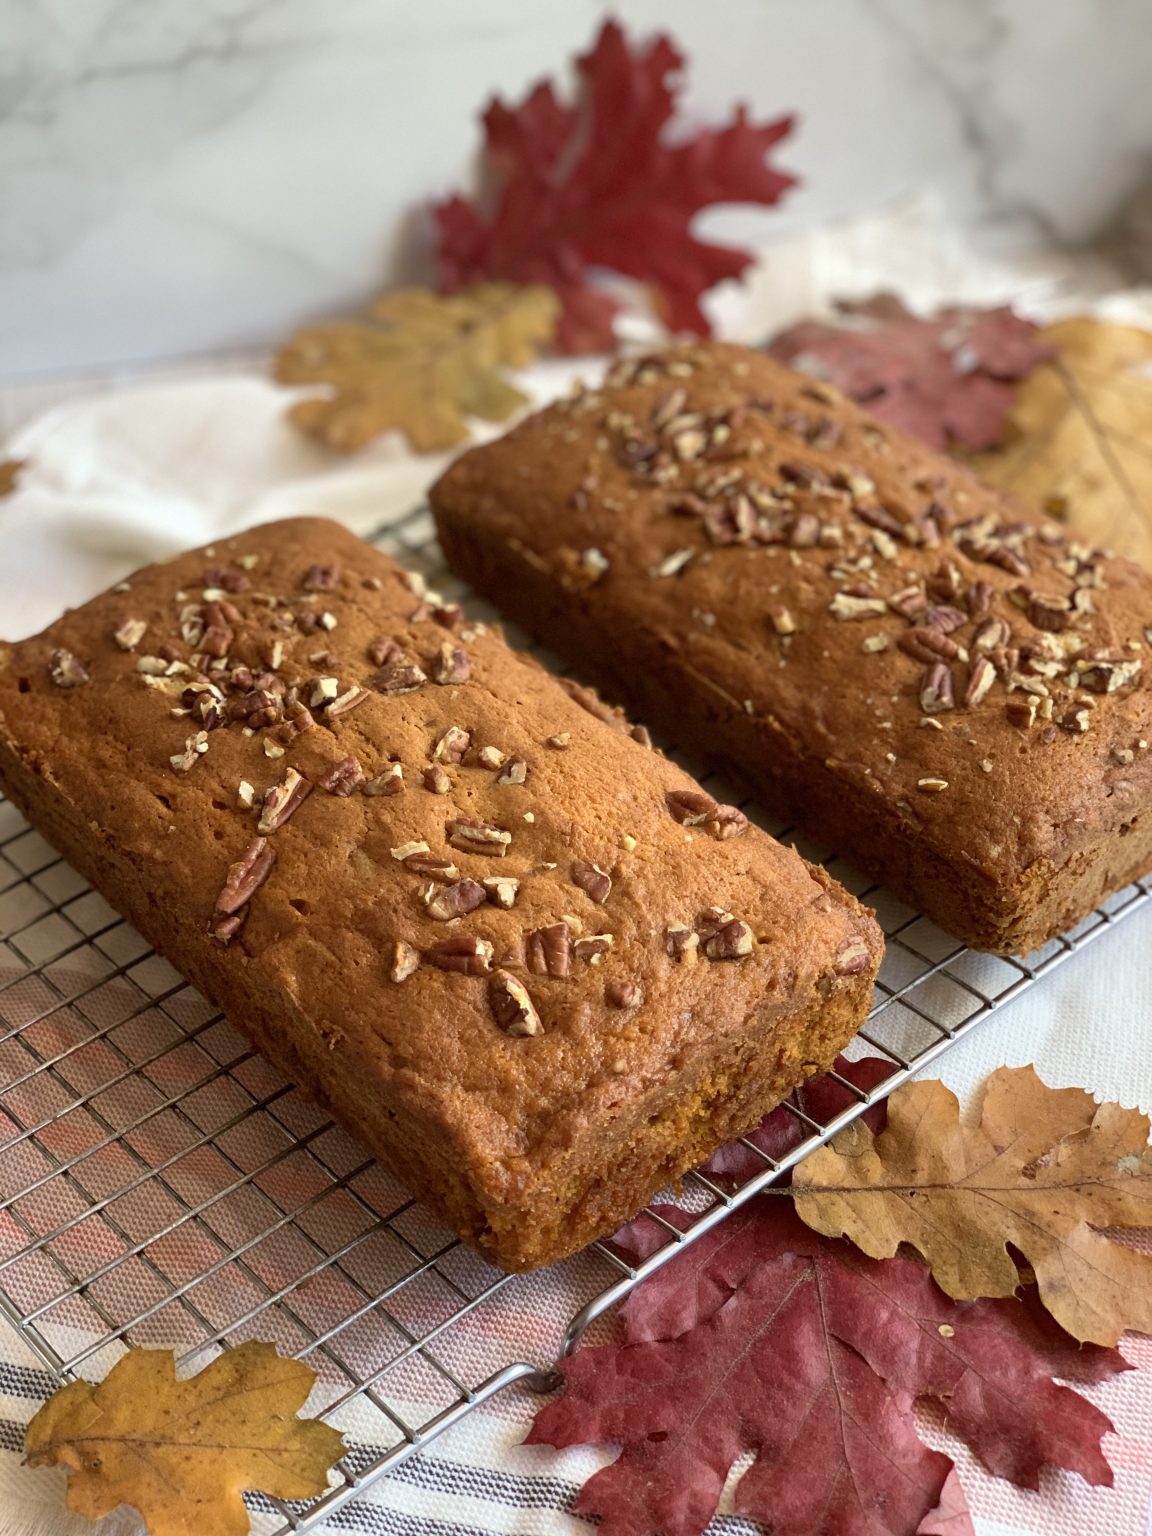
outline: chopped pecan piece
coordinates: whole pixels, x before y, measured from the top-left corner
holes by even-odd
[[[371,679],[371,686],[377,691],[386,695],[401,695],[419,690],[427,680],[426,673],[414,662],[401,657],[385,664]]]
[[[259,834],[267,835],[281,828],[303,802],[314,786],[295,769],[289,766],[281,783],[268,788],[263,799],[263,807],[257,829]]]
[[[928,776],[917,779],[917,787],[922,791],[928,793],[939,793],[949,788],[949,781],[941,777],[933,776]]]
[[[937,661],[954,659],[959,656],[960,648],[949,636],[934,628],[927,625],[910,628],[898,637],[897,644],[899,649],[916,660],[931,666]]]
[[[114,630],[113,637],[118,647],[125,651],[134,651],[146,633],[148,626],[146,621],[138,619],[127,619]]]
[[[246,905],[268,877],[277,856],[265,837],[255,837],[248,845],[243,855],[229,867],[225,881],[215,905],[216,916],[232,916]]]
[[[769,606],[768,613],[774,631],[778,636],[785,637],[790,636],[796,632],[796,621],[789,608],[778,604]]]
[[[1110,694],[1133,682],[1142,669],[1142,661],[1138,659],[1115,660],[1111,659],[1096,659],[1085,661],[1080,672],[1083,686],[1098,694]]]
[[[887,606],[910,620],[924,613],[928,605],[925,590],[918,584],[913,584],[891,595],[887,600]]]
[[[1039,702],[1037,697],[1029,694],[1024,696],[1014,695],[1007,700],[1005,706],[1005,714],[1010,723],[1020,728],[1028,729],[1035,723]]]
[[[491,970],[493,958],[493,945],[488,941],[477,936],[458,932],[427,947],[424,952],[424,959],[440,969],[473,975],[486,974]]]
[[[389,973],[392,981],[398,983],[402,982],[412,975],[419,967],[421,958],[419,952],[411,945],[403,941],[396,941],[393,954],[393,960]]]
[[[317,678],[313,681],[309,694],[309,706],[315,709],[324,708],[339,696],[340,692],[339,680],[335,677],[326,676]]]
[[[447,794],[451,788],[452,781],[446,770],[438,763],[427,765],[422,771],[422,778],[424,787],[434,794]]]
[[[730,805],[717,805],[713,813],[709,815],[704,824],[706,829],[711,836],[720,841],[731,839],[741,835],[747,831],[749,824],[748,818],[738,807]]]
[[[572,950],[575,957],[596,965],[611,949],[614,942],[614,935],[605,933],[580,937],[573,941]]]
[[[930,628],[944,635],[948,635],[967,624],[969,620],[967,614],[954,606],[944,605],[936,605],[928,609],[924,616],[924,622]]]
[[[605,989],[605,996],[609,1006],[621,1010],[629,1010],[639,1006],[642,1001],[642,991],[636,983],[629,981],[613,981],[608,983]]]
[[[868,968],[871,962],[870,950],[865,942],[859,939],[849,939],[840,946],[834,962],[834,970],[837,975],[844,976],[856,974]]]
[[[543,1033],[543,1027],[538,1013],[525,986],[506,970],[496,970],[491,976],[488,989],[489,1003],[496,1022],[509,1036],[521,1038],[537,1036]]]
[[[472,879],[464,878],[437,891],[426,901],[426,910],[429,916],[440,921],[448,921],[468,913],[485,904],[488,896],[482,884]]]
[[[527,936],[527,965],[535,973],[561,979],[569,975],[571,967],[571,933],[567,923],[559,922],[531,931]]]
[[[328,718],[337,717],[354,709],[366,701],[369,696],[369,691],[359,685],[354,684],[339,694],[328,703],[326,713]]]
[[[930,715],[954,709],[954,689],[951,671],[943,662],[937,662],[926,669],[922,679],[920,691],[920,707],[924,714]]]
[[[571,732],[560,732],[552,735],[546,738],[546,745],[556,750],[564,750],[568,748],[571,742]]]
[[[1058,723],[1062,728],[1074,734],[1084,734],[1090,729],[1091,721],[1091,711],[1087,708],[1082,707],[1068,710],[1059,718]]]
[[[496,783],[502,785],[517,785],[525,783],[528,771],[528,765],[524,758],[515,755],[508,758],[500,768],[496,778]]]
[[[433,680],[441,686],[467,682],[471,676],[471,659],[467,651],[446,641],[440,646],[432,672]]]
[[[509,910],[514,906],[519,888],[519,880],[511,877],[484,877],[481,882],[488,900],[500,909]]]
[[[703,824],[709,817],[714,816],[718,809],[717,804],[712,797],[701,791],[679,789],[666,792],[665,798],[667,806],[674,820],[684,826],[695,826]]]
[[[573,883],[587,894],[594,903],[602,904],[607,900],[612,888],[612,877],[597,864],[578,860],[571,867],[571,878]]]
[[[855,596],[842,592],[836,594],[829,606],[829,610],[837,620],[848,621],[881,616],[888,611],[887,601],[880,598]]]
[[[52,680],[60,688],[74,688],[90,682],[90,675],[74,654],[65,649],[56,649],[51,653],[49,669]]]
[[[364,782],[362,786],[362,793],[370,797],[393,796],[402,792],[404,787],[403,770],[401,763],[392,763],[385,770]]]
[[[748,924],[738,919],[732,918],[721,926],[702,935],[702,945],[705,956],[711,960],[739,959],[751,954],[753,949],[753,936]]]
[[[964,699],[965,705],[970,708],[977,707],[987,695],[995,681],[996,673],[994,665],[986,655],[977,655],[971,663]]]
[[[245,906],[239,911],[230,915],[215,913],[210,921],[210,933],[221,943],[227,945],[243,925],[248,914],[248,910]]]
[[[700,941],[700,937],[695,929],[681,926],[671,925],[665,929],[665,947],[667,954],[676,960],[690,964],[695,964]]]
[[[382,667],[393,661],[397,660],[402,654],[402,648],[396,640],[386,637],[381,637],[374,640],[369,644],[368,651],[369,658],[377,667]]]
[[[510,831],[476,819],[468,818],[457,818],[447,824],[446,833],[448,842],[451,846],[466,852],[488,854],[503,858],[512,839]]]
[[[338,566],[334,564],[314,564],[307,569],[302,579],[302,586],[304,590],[313,592],[328,591],[334,590],[338,586],[340,572]]]
[[[477,756],[478,763],[483,767],[492,771],[500,769],[507,760],[507,755],[495,746],[487,745],[479,749]]]
[[[189,771],[195,764],[208,750],[208,736],[206,731],[201,731],[186,739],[184,751],[170,757],[169,761],[174,771],[183,773]]]
[[[434,761],[456,765],[461,763],[473,740],[470,732],[456,725],[449,725],[436,737],[432,754]]]
[[[1070,628],[1074,620],[1074,614],[1067,601],[1058,597],[1033,594],[1027,610],[1029,618],[1035,627],[1043,631],[1059,633]]]
[[[331,766],[325,774],[317,781],[320,787],[337,797],[349,797],[363,781],[363,770],[356,756],[348,756]]]
[[[1007,622],[998,618],[988,618],[978,627],[970,648],[977,653],[989,653],[1007,646],[1011,636],[1011,629]]]

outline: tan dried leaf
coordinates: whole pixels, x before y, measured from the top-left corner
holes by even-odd
[[[974,463],[984,477],[1060,517],[1086,542],[1097,543],[1152,566],[1152,332],[1077,316],[1046,327],[1035,339],[1058,348],[1057,360],[1039,367],[1020,384],[1003,446],[975,458]]]
[[[956,1097],[938,1081],[913,1082],[896,1091],[889,1101],[887,1127],[877,1136],[858,1121],[799,1165],[793,1183],[797,1211],[809,1226],[828,1236],[845,1236],[873,1258],[891,1257],[904,1242],[921,1252],[945,1293],[957,1299],[1009,1296],[1022,1281],[1008,1244],[1020,1252],[1034,1271],[1043,1304],[1064,1329],[1079,1340],[1113,1345],[1126,1328],[1152,1333],[1152,1259],[1108,1238],[1102,1229],[1152,1226],[1152,1156],[1147,1115],[1112,1103],[1099,1104],[1081,1089],[1050,1089],[1031,1068],[997,1070],[986,1082],[979,1126],[963,1126]]]
[[[315,1373],[299,1361],[281,1358],[270,1343],[248,1342],[219,1356],[195,1377],[178,1381],[172,1351],[132,1349],[119,1360],[102,1383],[72,1382],[48,1400],[28,1425],[24,1449],[30,1466],[61,1465],[69,1469],[67,1507],[90,1518],[99,1518],[124,1503],[139,1511],[151,1536],[189,1536],[190,1531],[221,1536],[247,1536],[251,1525],[241,1494],[251,1488],[284,1499],[308,1498],[325,1490],[328,1469],[344,1451],[340,1433],[322,1422],[296,1418],[314,1383]]]
[[[304,430],[334,450],[355,451],[388,429],[401,430],[418,453],[449,448],[468,438],[467,416],[503,422],[526,403],[526,397],[508,382],[500,370],[526,366],[551,339],[559,311],[558,300],[549,288],[493,282],[480,284],[445,297],[417,287],[386,292],[371,305],[370,319],[304,328],[277,355],[274,372],[280,383],[325,385],[325,392],[294,405],[289,416]]]

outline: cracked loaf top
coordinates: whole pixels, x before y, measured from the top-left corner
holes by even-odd
[[[655,634],[678,664],[734,709],[767,719],[813,757],[893,810],[914,839],[994,879],[1011,878],[1041,857],[1061,863],[1075,848],[1119,829],[1152,800],[1152,575],[983,484],[966,468],[871,419],[836,392],[749,349],[706,342],[615,364],[604,382],[532,416],[499,441],[469,451],[449,469],[432,494],[438,508],[482,509],[484,538],[506,541],[587,599],[603,624]]]
[[[838,987],[878,958],[879,930],[846,892],[728,808],[718,805],[594,697],[563,685],[335,523],[312,519],[273,524],[143,571],[28,641],[0,649],[0,740],[44,779],[44,804],[57,795],[133,868],[151,897],[186,914],[184,956],[206,945],[249,985],[283,994],[382,1094],[441,1127],[472,1166],[510,1170],[545,1147],[562,1148],[588,1118],[640,1096],[697,1050]]]

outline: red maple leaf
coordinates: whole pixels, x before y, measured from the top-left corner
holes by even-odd
[[[786,1195],[758,1199],[640,1287],[622,1309],[623,1343],[582,1350],[562,1365],[567,1391],[538,1414],[527,1441],[556,1447],[616,1440],[622,1454],[585,1484],[574,1512],[601,1516],[601,1536],[698,1536],[712,1516],[731,1466],[748,1450],[756,1458],[735,1489],[735,1508],[768,1524],[775,1536],[907,1536],[957,1514],[957,1486],[942,1498],[953,1463],[924,1445],[915,1432],[915,1401],[934,1400],[947,1407],[949,1423],[992,1473],[1033,1488],[1044,1465],[1073,1469],[1094,1484],[1113,1481],[1099,1444],[1112,1425],[1103,1413],[1053,1376],[1094,1383],[1128,1367],[1117,1351],[1076,1345],[1041,1310],[1030,1287],[1022,1299],[957,1303],[944,1296],[918,1260],[870,1261],[846,1243],[819,1238],[799,1222]]]
[[[896,296],[883,293],[861,302],[839,301],[836,306],[846,323],[804,321],[781,332],[769,346],[771,356],[831,383],[887,421],[942,449],[952,444],[976,451],[992,447],[999,441],[1014,398],[1014,384],[1055,355],[1054,349],[1035,341],[1037,327],[1008,308],[948,307],[925,319],[910,312]]]
[[[708,335],[709,325],[699,303],[702,294],[722,279],[739,277],[753,257],[746,251],[700,241],[691,232],[692,219],[702,208],[721,203],[774,204],[797,180],[766,163],[767,152],[792,131],[792,117],[754,124],[739,107],[728,125],[668,142],[683,56],[663,34],[646,45],[632,43],[617,23],[608,21],[589,53],[576,59],[581,91],[572,105],[560,100],[551,82],[541,81],[517,107],[493,99],[483,115],[487,168],[494,186],[482,205],[457,195],[433,207],[439,238],[440,286],[447,292],[487,278],[545,284],[556,290],[563,307],[555,344],[562,353],[612,350],[615,302],[590,282],[594,269],[605,269],[652,285],[669,328]]]

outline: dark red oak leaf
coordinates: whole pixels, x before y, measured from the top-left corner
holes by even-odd
[[[608,21],[590,51],[576,60],[581,85],[575,103],[561,102],[551,81],[541,81],[517,107],[494,99],[483,115],[486,166],[492,186],[480,202],[457,195],[435,206],[440,284],[448,292],[488,278],[549,285],[563,303],[556,344],[563,353],[611,351],[616,303],[591,280],[599,268],[651,285],[669,328],[707,334],[710,327],[698,301],[719,280],[738,277],[753,258],[748,252],[699,240],[690,229],[696,213],[721,202],[773,205],[797,180],[767,164],[767,152],[792,131],[792,117],[754,124],[740,107],[726,126],[669,139],[684,58],[672,41],[662,34],[646,45],[632,42],[617,23]]]
[[[881,293],[863,302],[837,302],[845,323],[805,321],[786,329],[769,344],[770,355],[834,385],[885,420],[942,449],[952,445],[974,450],[990,449],[999,442],[1014,396],[1014,384],[1054,355],[1054,349],[1034,340],[1037,327],[1008,308],[948,307],[925,319],[912,313],[892,294]]]
[[[756,1457],[735,1490],[736,1509],[768,1523],[775,1536],[910,1536],[941,1506],[955,1514],[955,1487],[940,1505],[952,1462],[918,1440],[912,1411],[917,1398],[942,1403],[951,1426],[991,1471],[1030,1488],[1046,1464],[1075,1470],[1092,1483],[1110,1484],[1113,1477],[1099,1445],[1111,1423],[1101,1411],[1052,1377],[1098,1382],[1128,1367],[1117,1351],[1077,1345],[1047,1318],[1028,1289],[1023,1299],[953,1303],[936,1287],[926,1266],[912,1259],[869,1260],[845,1243],[820,1238],[800,1224],[786,1195],[757,1199],[634,1292],[622,1310],[623,1343],[580,1351],[562,1366],[568,1390],[536,1417],[528,1442],[563,1446],[616,1440],[621,1456],[584,1484],[575,1512],[601,1516],[601,1536],[698,1536],[714,1513],[729,1469],[748,1450]]]

